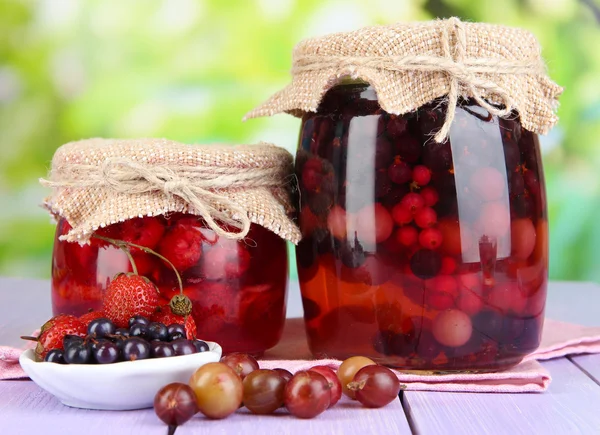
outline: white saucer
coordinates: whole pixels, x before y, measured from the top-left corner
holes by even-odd
[[[208,341],[209,351],[189,355],[124,362],[102,365],[61,364],[45,362],[36,362],[33,350],[27,350],[21,354],[19,362],[26,374],[39,386],[55,396],[65,405],[80,408],[103,410],[130,410],[152,407],[155,396],[159,389],[172,382],[187,383],[194,372],[203,365],[210,362],[219,362],[223,350],[219,344]]]

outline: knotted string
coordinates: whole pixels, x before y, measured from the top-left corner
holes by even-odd
[[[521,60],[513,60],[494,58],[465,58],[467,41],[465,26],[458,18],[454,17],[444,21],[441,38],[443,56],[418,55],[412,56],[349,56],[321,55],[302,55],[295,57],[292,71],[293,75],[307,71],[316,71],[328,68],[334,68],[339,71],[344,70],[353,71],[358,67],[367,67],[384,70],[399,71],[442,72],[448,76],[449,86],[447,97],[448,106],[444,123],[434,137],[437,142],[442,142],[446,139],[453,121],[458,100],[463,93],[472,97],[491,114],[501,117],[509,115],[514,108],[514,102],[508,91],[496,82],[481,77],[482,74],[519,75],[534,75],[545,74],[545,67],[541,59]],[[498,105],[490,104],[484,96],[498,103]]]
[[[73,163],[52,172],[49,180],[39,179],[42,185],[53,188],[74,188],[107,187],[117,193],[126,194],[138,194],[150,192],[162,192],[169,198],[175,196],[180,198],[195,209],[205,221],[208,226],[220,236],[232,239],[242,239],[248,234],[251,223],[246,209],[219,192],[225,189],[268,187],[272,187],[281,185],[283,167],[252,168],[201,166],[158,166],[145,164],[122,158],[109,158],[100,166]],[[239,231],[229,231],[230,226]]]

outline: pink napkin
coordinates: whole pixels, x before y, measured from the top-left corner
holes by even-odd
[[[412,374],[396,371],[399,380],[407,386],[406,390],[466,392],[541,392],[547,389],[551,380],[550,373],[536,360],[542,360],[580,353],[600,353],[600,327],[588,327],[545,319],[541,345],[535,353],[530,355],[522,362],[511,369],[500,372],[471,374],[467,373],[445,374]],[[307,345],[303,322],[299,319],[289,319],[286,323],[283,338],[277,346],[267,352],[260,364],[262,368],[284,367],[294,373],[300,370],[305,370],[316,365],[327,365],[336,370],[342,362],[338,360],[313,360]]]
[[[541,345],[535,353],[526,357],[523,362],[509,370],[500,372],[477,374],[462,373],[437,375],[404,373],[396,370],[399,380],[407,386],[406,390],[468,392],[540,392],[546,390],[551,380],[550,373],[536,360],[542,360],[580,353],[600,353],[600,327],[588,327],[546,319],[544,326]],[[302,319],[288,319],[282,338],[277,346],[266,352],[260,363],[261,368],[285,368],[293,373],[318,365],[326,365],[336,370],[342,361],[330,359],[314,360],[309,352]],[[26,377],[18,362],[19,356],[24,349],[32,346],[28,343],[21,349],[0,346],[0,380],[20,379]]]

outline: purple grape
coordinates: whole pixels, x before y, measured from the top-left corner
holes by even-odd
[[[186,333],[185,328],[183,325],[179,324],[172,324],[167,327],[168,334],[171,341],[187,337]]]
[[[87,331],[88,335],[99,338],[114,334],[116,330],[115,324],[106,318],[99,318],[91,321],[88,326]]]
[[[153,322],[148,325],[147,330],[147,335],[150,340],[165,341],[169,341],[169,335],[168,328],[162,323],[157,322]]]
[[[176,355],[184,355],[193,354],[198,352],[193,342],[184,338],[180,338],[171,342],[172,347]]]
[[[135,315],[129,319],[129,325],[130,329],[133,325],[138,324],[140,324],[146,326],[150,325],[150,321],[145,317],[140,315]]]
[[[92,356],[91,346],[85,343],[79,344],[73,344],[68,347],[65,351],[64,355],[64,359],[67,364],[87,364],[91,362]]]
[[[147,338],[148,336],[148,328],[146,325],[140,324],[134,324],[130,329],[129,331],[130,337],[136,337]]]
[[[119,328],[115,331],[114,335],[122,337],[128,337],[130,336],[130,332],[129,329],[123,328]]]
[[[75,345],[79,345],[84,342],[84,338],[74,335],[65,335],[63,338],[63,345],[64,349],[66,349],[72,345],[77,344]]]
[[[160,358],[171,357],[176,355],[175,351],[172,345],[168,343],[160,341],[153,341],[150,345],[150,353],[152,357],[156,358]]]
[[[126,361],[132,361],[146,359],[150,357],[150,347],[149,343],[142,339],[138,337],[132,337],[125,340],[122,350],[123,358]]]
[[[117,362],[119,359],[120,355],[118,347],[115,343],[110,342],[106,341],[108,342],[103,342],[97,345],[93,353],[95,361],[100,364],[109,364]]]
[[[205,352],[209,350],[209,347],[207,343],[201,340],[197,340],[196,338],[193,343],[196,348],[198,352]]]
[[[66,363],[64,359],[64,353],[62,350],[58,349],[54,349],[49,351],[46,355],[44,359],[45,362],[49,362],[61,364],[65,364]]]
[[[441,268],[441,258],[440,254],[432,250],[422,249],[412,255],[410,262],[410,266],[413,273],[418,277],[422,279],[428,279],[432,278],[438,274]]]

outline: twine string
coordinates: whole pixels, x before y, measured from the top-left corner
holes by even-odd
[[[158,191],[163,193],[169,198],[178,197],[194,208],[212,230],[220,236],[232,239],[242,239],[248,234],[251,223],[246,209],[219,192],[224,189],[267,187],[280,186],[283,172],[287,168],[277,167],[257,168],[185,166],[158,166],[145,164],[123,158],[108,158],[100,167],[91,165],[70,163],[68,166],[52,172],[49,180],[41,179],[42,185],[52,188],[68,188],[107,187],[119,194],[139,194]]]

